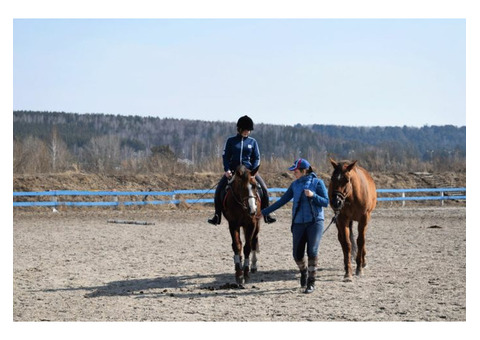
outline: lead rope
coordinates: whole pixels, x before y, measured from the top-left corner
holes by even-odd
[[[325,234],[325,233],[334,222],[336,223],[336,220],[339,212],[337,211],[336,210],[335,214],[332,219],[330,223],[327,227],[326,230],[325,228],[322,235]]]

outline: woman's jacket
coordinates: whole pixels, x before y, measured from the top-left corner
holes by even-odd
[[[287,203],[293,198],[292,215],[292,223],[311,223],[320,220],[324,220],[324,213],[323,208],[328,206],[329,203],[327,190],[323,181],[317,177],[316,173],[311,173],[292,182],[288,189],[282,197],[270,206],[262,210],[262,214],[265,216],[276,210]],[[304,190],[309,189],[314,193],[313,197],[309,198],[305,195]]]

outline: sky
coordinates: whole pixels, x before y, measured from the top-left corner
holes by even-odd
[[[289,125],[302,124],[327,124],[357,126],[383,126],[466,125],[466,19],[324,19],[294,18],[255,19],[251,18],[215,19],[194,18],[177,19],[13,19],[13,110],[61,111],[76,113],[96,113],[166,117],[215,121],[235,121],[242,115],[249,115],[257,123]]]

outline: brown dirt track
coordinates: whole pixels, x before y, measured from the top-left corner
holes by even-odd
[[[369,266],[364,277],[356,277],[352,283],[344,283],[341,250],[334,225],[325,234],[320,247],[320,268],[316,291],[310,295],[303,294],[299,287],[297,271],[291,255],[290,212],[288,207],[277,211],[278,223],[262,226],[260,237],[259,271],[244,289],[233,288],[233,262],[227,223],[214,227],[205,222],[212,209],[159,208],[127,209],[68,208],[56,213],[46,208],[13,209],[13,321],[359,321],[466,321],[466,210],[464,206],[379,207],[374,213],[367,236]],[[107,224],[108,219],[152,221],[156,225]],[[331,211],[327,210],[326,222],[331,219]]]

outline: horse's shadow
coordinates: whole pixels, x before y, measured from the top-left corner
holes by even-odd
[[[234,282],[235,278],[233,273],[225,273],[209,275],[205,274],[198,274],[174,276],[161,276],[153,278],[131,279],[117,281],[113,281],[101,286],[84,286],[53,289],[42,290],[48,292],[83,290],[87,291],[84,298],[91,298],[113,296],[134,296],[138,298],[155,296],[153,297],[171,296],[188,298],[195,297],[206,297],[214,295],[230,295],[234,293],[245,295],[266,293],[266,290],[261,288],[262,283],[269,282],[298,280],[298,270],[292,270],[280,269],[282,270],[260,271],[251,275],[251,279],[249,283],[244,285],[238,285]],[[279,293],[278,288],[274,292]]]

